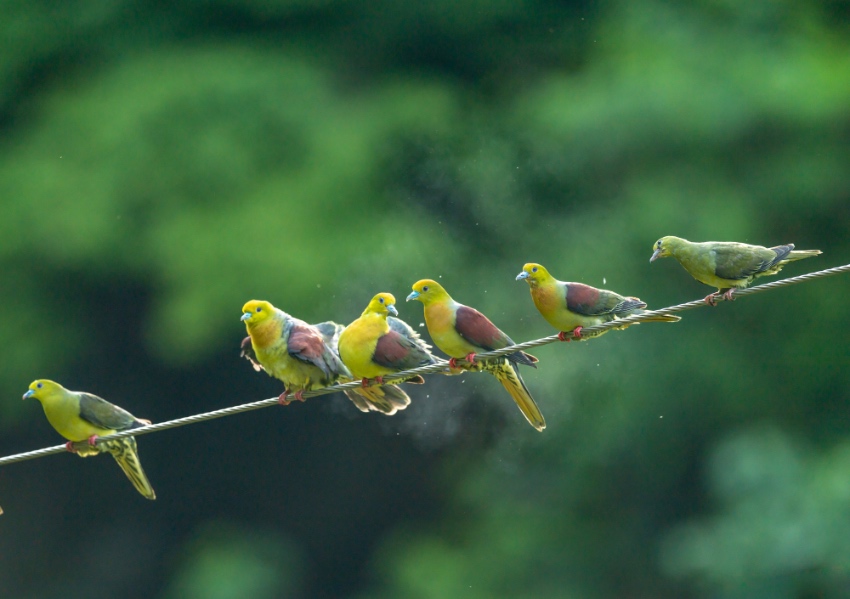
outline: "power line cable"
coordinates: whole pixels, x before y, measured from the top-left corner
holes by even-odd
[[[275,397],[171,420],[99,437],[97,442],[131,436],[143,435],[272,406],[280,404]],[[581,339],[593,338],[610,329],[633,323],[638,323],[659,315],[668,315],[683,311],[708,306],[703,298],[665,308],[647,311],[598,325],[582,328]],[[850,271],[850,264],[848,264],[734,291],[735,298],[822,278]],[[476,362],[499,357],[519,351],[561,341],[558,334],[528,341],[493,351],[476,354]],[[440,373],[450,374],[446,361],[435,364],[416,368],[383,377],[384,384],[402,381],[415,375]],[[0,458],[0,466],[65,452],[67,448],[64,444]],[[302,393],[305,399],[360,387],[360,380]],[[717,296],[717,302],[727,301],[721,296]]]

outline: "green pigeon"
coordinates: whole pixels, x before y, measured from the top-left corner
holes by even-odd
[[[711,305],[716,305],[716,299],[721,293],[727,301],[733,301],[734,288],[745,288],[757,277],[777,274],[787,263],[816,256],[823,253],[819,250],[794,250],[794,244],[782,245],[770,248],[734,242],[693,242],[674,236],[665,236],[655,242],[650,262],[660,258],[672,256],[697,280],[708,285],[717,287],[718,291],[705,297],[705,302]]]
[[[68,390],[58,383],[44,379],[33,381],[23,399],[33,398],[40,401],[48,421],[68,441],[66,448],[84,458],[105,451],[110,453],[137,490],[146,498],[153,500],[156,496],[139,460],[135,438],[131,436],[102,442],[96,446],[97,437],[141,427],[151,423],[146,420],[138,419],[128,412],[93,394]],[[88,440],[88,447],[78,448],[72,444]]]

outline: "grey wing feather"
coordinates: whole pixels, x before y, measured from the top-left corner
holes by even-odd
[[[338,339],[345,326],[341,324],[331,321],[324,322],[312,325],[317,328],[325,339],[326,343],[335,349],[338,344]]]
[[[639,299],[637,298],[630,297],[625,299],[614,307],[611,311],[614,314],[618,316],[626,316],[636,309],[646,308],[647,304]]]
[[[78,392],[80,411],[80,417],[88,422],[104,429],[119,430],[126,430],[145,425],[125,410],[95,395],[83,392]]]
[[[388,317],[387,321],[390,328],[408,339],[428,354],[431,346],[426,343],[415,330],[402,320],[392,317]]]

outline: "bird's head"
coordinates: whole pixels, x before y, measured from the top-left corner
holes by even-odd
[[[535,287],[543,281],[550,277],[548,272],[542,265],[535,263],[528,263],[523,266],[523,270],[517,275],[516,280],[524,280],[528,283],[530,287]]]
[[[28,390],[23,396],[23,399],[34,398],[40,401],[42,401],[52,394],[63,389],[63,387],[57,383],[53,381],[45,379],[39,379],[34,381],[29,385]]]
[[[650,263],[654,261],[658,258],[662,258],[670,256],[680,238],[672,236],[665,236],[656,241],[653,247],[653,253],[650,259]]]
[[[266,301],[258,300],[250,300],[242,308],[243,313],[241,319],[249,327],[258,325],[274,315],[275,309],[273,305]]]
[[[412,287],[413,291],[407,296],[406,301],[417,300],[426,305],[439,300],[449,298],[448,294],[442,286],[436,281],[429,279],[424,279],[415,283]]]
[[[385,317],[388,315],[397,316],[398,313],[395,307],[395,297],[389,293],[379,293],[374,296],[362,314],[379,314]]]

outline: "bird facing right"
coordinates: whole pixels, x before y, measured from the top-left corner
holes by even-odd
[[[397,318],[394,295],[388,293],[378,293],[372,299],[359,317],[346,327],[340,335],[338,345],[340,358],[355,378],[362,379],[362,388],[345,390],[346,395],[364,412],[372,410],[392,415],[410,405],[410,397],[397,384],[382,384],[382,377],[402,371],[437,363],[428,346],[408,324]],[[419,374],[404,380],[405,383],[424,384],[424,380]],[[378,381],[379,385],[369,385],[370,379]]]

